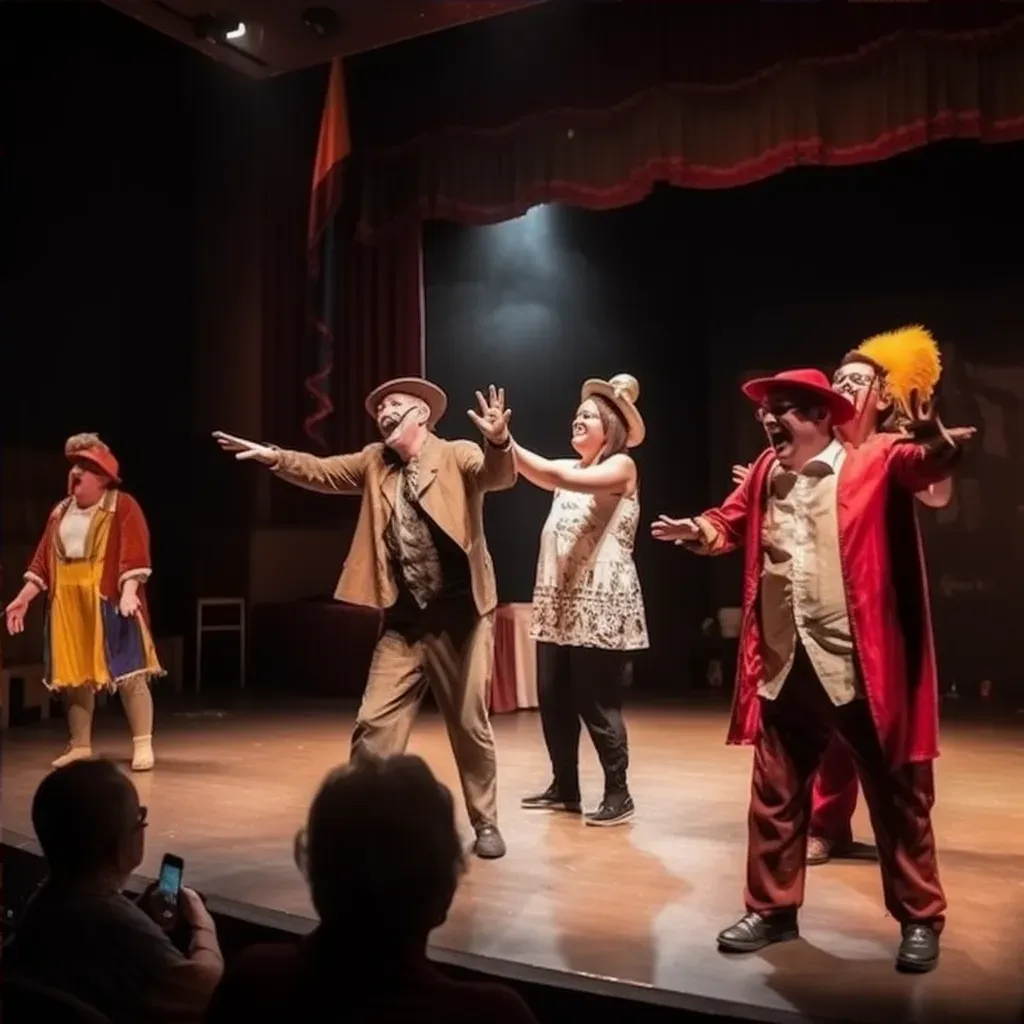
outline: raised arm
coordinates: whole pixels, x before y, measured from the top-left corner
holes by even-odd
[[[481,492],[491,492],[509,489],[517,482],[517,468],[510,439],[507,439],[503,447],[486,441],[483,448],[467,439],[454,442],[459,467],[464,476],[472,478]]]
[[[898,485],[919,496],[935,485],[942,485],[950,479],[962,455],[962,444],[974,434],[973,428],[954,428],[945,432],[944,436],[922,440],[906,437],[895,438],[887,447],[887,463],[889,472]],[[951,495],[951,482],[947,493]],[[941,488],[938,492],[941,498]]]
[[[549,460],[513,442],[516,462],[520,473],[532,484],[548,491],[560,489],[590,494],[632,494],[636,487],[637,470],[634,460],[625,454],[617,454],[597,464],[584,467],[569,459]]]

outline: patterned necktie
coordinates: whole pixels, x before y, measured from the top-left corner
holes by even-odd
[[[396,535],[399,560],[406,585],[419,607],[423,608],[442,590],[443,578],[439,557],[427,525],[419,511],[418,486],[418,463],[411,460],[402,471],[401,495],[397,504],[397,526]]]

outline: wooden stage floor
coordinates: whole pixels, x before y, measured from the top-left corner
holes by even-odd
[[[627,997],[763,1020],[810,1018],[857,1021],[1020,1021],[1024,995],[1020,942],[1024,889],[1024,753],[1020,725],[945,725],[935,820],[951,910],[938,971],[920,979],[895,974],[892,964],[899,932],[882,907],[877,866],[870,862],[836,863],[811,869],[800,941],[746,957],[728,958],[716,952],[714,936],[741,912],[750,751],[724,747],[725,711],[669,706],[632,709],[629,714],[637,818],[629,827],[586,829],[576,819],[520,810],[519,797],[548,783],[538,717],[528,712],[496,717],[502,828],[510,850],[503,861],[473,863],[447,923],[435,933],[436,955],[500,974],[618,993]],[[329,768],[345,759],[352,712],[341,706],[296,705],[215,713],[157,713],[157,770],[134,777],[151,822],[143,874],[153,876],[166,850],[185,857],[187,880],[205,894],[294,916],[292,927],[307,928],[312,909],[291,857],[292,839],[317,784]],[[63,744],[63,721],[4,733],[2,790],[4,829],[31,836],[29,809],[32,792]],[[442,725],[435,713],[423,713],[411,745],[456,792],[458,782]],[[129,743],[118,708],[111,708],[98,720],[97,752],[127,760]],[[583,742],[585,800],[592,804],[600,797],[600,776],[588,741]],[[862,805],[855,820],[858,838],[871,839]]]

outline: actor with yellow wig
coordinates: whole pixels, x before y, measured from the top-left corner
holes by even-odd
[[[148,524],[137,501],[120,488],[119,464],[108,446],[94,433],[73,435],[65,444],[65,454],[72,464],[68,478],[68,495],[54,507],[25,575],[25,585],[6,609],[7,629],[13,635],[23,631],[26,612],[34,597],[47,593],[47,612],[44,636],[45,684],[65,696],[70,735],[68,749],[52,763],[55,768],[92,756],[92,722],[97,691],[119,691],[133,739],[132,770],[147,771],[155,764],[152,744],[153,708],[149,680],[165,674],[159,663],[149,627],[145,585],[151,573]]]
[[[918,324],[873,336],[845,355],[832,378],[832,389],[849,399],[857,411],[855,418],[835,430],[845,444],[857,447],[877,433],[902,433],[908,424],[918,421],[929,410],[941,375],[941,360],[938,346],[930,332]],[[814,782],[807,858],[809,865],[822,864],[849,853],[853,846],[852,821],[858,798],[858,783],[855,763],[847,747],[837,737],[824,754]],[[943,508],[952,500],[953,482],[950,477],[914,494],[917,501],[931,508]],[[733,480],[740,484],[748,471],[747,466],[733,467]]]

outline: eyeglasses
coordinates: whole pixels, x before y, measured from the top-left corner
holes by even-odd
[[[848,372],[841,370],[836,372],[832,379],[832,384],[834,387],[845,383],[849,383],[860,388],[865,388],[869,387],[874,383],[875,379],[874,375],[861,372]]]

